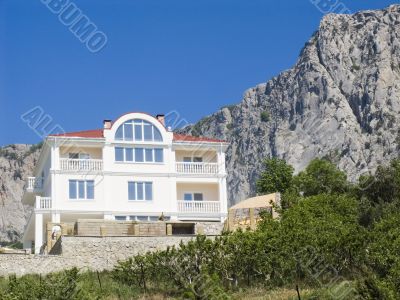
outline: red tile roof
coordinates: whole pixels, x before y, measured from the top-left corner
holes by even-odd
[[[102,138],[104,137],[103,133],[103,129],[97,129],[93,130],[90,130],[74,132],[65,133],[57,134],[53,134],[49,136],[69,137],[91,138]]]
[[[89,138],[104,138],[103,129],[96,129],[94,130],[90,130],[74,132],[71,132],[59,134],[53,134],[49,136],[58,137],[68,137]],[[173,136],[173,141],[182,142],[198,142],[219,143],[225,143],[227,142],[223,140],[204,137],[197,137],[193,136],[174,133]]]

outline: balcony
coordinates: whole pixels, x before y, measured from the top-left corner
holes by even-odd
[[[218,201],[178,201],[178,212],[185,213],[220,213],[220,202]]]
[[[52,208],[52,201],[50,197],[43,197],[37,196],[35,206],[36,210],[47,210]]]
[[[102,171],[103,169],[103,161],[100,159],[60,159],[60,166],[61,170],[68,171]]]
[[[219,170],[218,163],[212,163],[192,162],[176,162],[176,171],[177,173],[186,174],[218,174]]]
[[[28,193],[40,192],[42,190],[43,186],[43,178],[39,177],[38,178],[34,177],[28,177],[27,180],[25,188]]]

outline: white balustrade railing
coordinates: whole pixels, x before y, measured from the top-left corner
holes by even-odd
[[[26,189],[29,190],[33,191],[34,190],[41,189],[42,187],[43,179],[40,177],[41,178],[29,177],[27,179]]]
[[[50,197],[43,197],[37,196],[36,199],[36,206],[35,204],[36,209],[51,209],[52,207],[52,201]]]
[[[72,171],[102,171],[103,169],[103,161],[99,159],[60,159],[60,166],[61,170]]]
[[[211,163],[191,162],[176,162],[176,172],[178,173],[193,174],[218,174],[219,170],[218,165],[218,163]]]
[[[178,212],[191,213],[219,213],[220,211],[220,202],[218,201],[178,201]]]

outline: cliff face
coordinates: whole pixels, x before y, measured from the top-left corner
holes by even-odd
[[[7,242],[16,241],[21,238],[26,221],[32,209],[31,207],[22,205],[21,201],[23,194],[23,188],[27,177],[32,175],[33,169],[39,154],[39,147],[27,145],[13,145],[0,148],[0,242]]]
[[[227,155],[228,180],[230,203],[235,203],[255,193],[255,183],[262,166],[262,159],[272,156],[284,158],[300,172],[313,158],[328,156],[354,180],[362,173],[375,170],[377,166],[397,157],[399,152],[400,134],[399,114],[400,104],[400,5],[393,5],[386,9],[374,11],[365,11],[352,15],[328,15],[323,18],[317,31],[304,47],[295,66],[267,82],[246,91],[242,101],[238,104],[223,108],[212,115],[203,119],[199,123],[182,129],[187,133],[225,139],[231,143]]]

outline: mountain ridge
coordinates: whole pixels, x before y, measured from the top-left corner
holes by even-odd
[[[273,156],[284,158],[299,172],[315,157],[327,157],[336,162],[341,169],[346,171],[353,182],[362,174],[374,171],[378,165],[397,157],[399,148],[399,124],[395,117],[400,110],[400,88],[398,82],[400,75],[400,5],[393,5],[385,9],[363,11],[350,15],[329,14],[323,17],[319,27],[302,49],[295,65],[264,83],[259,84],[245,92],[242,101],[238,104],[226,107],[192,125],[180,130],[185,133],[221,138],[230,142],[227,157],[228,180],[230,203],[233,204],[256,193],[255,181],[262,168],[262,158]]]

